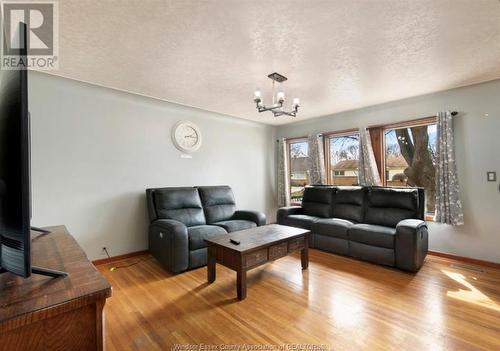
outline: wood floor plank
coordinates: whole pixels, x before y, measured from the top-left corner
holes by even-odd
[[[461,263],[445,258],[429,256],[419,274],[413,274],[311,249],[309,270],[301,271],[299,254],[291,255],[248,272],[248,298],[240,302],[236,297],[236,273],[222,266],[217,265],[217,280],[212,284],[206,284],[206,267],[175,275],[165,272],[151,256],[135,257],[97,267],[112,284],[115,293],[106,303],[106,350],[163,350],[172,348],[176,344],[253,344],[266,345],[305,344],[326,345],[333,350],[500,350],[500,270],[490,267],[482,267]],[[136,262],[140,263],[110,271],[113,266],[125,266]]]

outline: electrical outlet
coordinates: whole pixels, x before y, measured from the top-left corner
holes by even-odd
[[[496,182],[497,178],[496,176],[496,172],[494,171],[488,171],[487,174],[487,181],[490,182]]]

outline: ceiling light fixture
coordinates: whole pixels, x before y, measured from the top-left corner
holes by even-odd
[[[292,105],[293,110],[289,112],[284,110],[285,94],[281,88],[281,83],[288,79],[282,75],[275,72],[267,76],[273,81],[273,86],[272,103],[271,107],[266,107],[264,104],[261,91],[257,89],[254,94],[254,102],[256,103],[256,107],[259,113],[267,111],[271,111],[275,117],[283,115],[291,116],[292,117],[296,117],[300,104],[300,100],[294,97]],[[277,93],[275,89],[276,81],[279,85],[279,89]]]

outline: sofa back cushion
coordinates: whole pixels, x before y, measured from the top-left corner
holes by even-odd
[[[229,186],[207,186],[205,187],[198,187],[207,223],[213,223],[231,219],[236,211],[235,199],[232,191]]]
[[[365,222],[369,224],[373,224],[392,227],[396,227],[399,221],[406,219],[419,218],[419,195],[417,189],[374,188],[367,188],[367,198],[365,210]]]
[[[333,193],[335,189],[328,187],[306,187],[304,191],[302,203],[303,213],[310,216],[322,217],[323,218],[328,218],[332,217],[332,211]]]
[[[349,220],[355,222],[362,223],[364,219],[364,202],[365,192],[364,188],[360,187],[337,187],[334,198],[333,217],[338,218]]]
[[[168,188],[154,189],[153,198],[158,219],[171,219],[179,221],[183,223],[187,226],[201,225],[205,224],[205,218],[200,198],[196,188],[184,187],[180,187],[176,188]]]

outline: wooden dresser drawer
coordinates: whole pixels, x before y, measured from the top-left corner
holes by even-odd
[[[244,267],[248,268],[265,262],[267,261],[267,249],[263,249],[261,250],[255,251],[245,255],[244,258],[243,263],[244,261]]]
[[[287,255],[287,243],[285,242],[280,244],[274,245],[269,247],[269,260],[273,260],[278,258],[283,257]]]
[[[304,237],[300,237],[300,238],[293,239],[289,241],[288,242],[288,252],[291,252],[296,250],[303,249],[305,246],[305,239]]]

